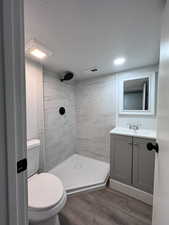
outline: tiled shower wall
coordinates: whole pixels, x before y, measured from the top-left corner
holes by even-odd
[[[110,150],[109,139],[110,136],[109,133],[112,128],[115,127],[116,115],[116,104],[115,99],[116,101],[115,94],[116,94],[115,89],[115,76],[110,75],[103,78],[98,78],[82,81],[77,82],[75,90],[76,102],[77,129],[77,152],[84,155],[100,160],[109,161],[109,154]]]
[[[55,166],[60,163],[75,152],[76,138],[76,130],[75,109],[75,105],[74,86],[69,84],[64,83],[59,80],[55,73],[44,70],[44,104],[45,126],[45,131],[46,153],[46,166],[48,171]],[[65,107],[66,111],[65,115],[59,115],[59,107]]]
[[[62,83],[54,73],[44,70],[44,104],[45,126],[46,156],[47,171],[52,168],[64,160],[75,152],[84,155],[100,160],[109,161],[109,132],[115,125],[115,118],[116,114],[115,105],[115,76],[107,76],[104,78],[99,78],[76,82],[75,84],[71,84],[71,82],[66,83]],[[63,116],[59,115],[59,109],[62,105],[66,108],[66,114]]]

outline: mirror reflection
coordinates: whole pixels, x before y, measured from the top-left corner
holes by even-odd
[[[123,109],[126,110],[144,110],[144,111],[149,109],[149,78],[147,77],[144,78],[131,80],[124,81],[124,94]]]

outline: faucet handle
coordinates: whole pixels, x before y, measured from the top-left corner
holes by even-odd
[[[133,129],[133,125],[130,123],[128,124],[129,128],[129,129]]]
[[[137,123],[137,127],[139,130],[142,126],[142,124],[138,122]]]
[[[137,123],[133,123],[132,125],[132,129],[135,131],[139,130],[139,127]]]

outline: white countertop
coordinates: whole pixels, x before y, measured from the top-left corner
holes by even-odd
[[[110,134],[115,134],[128,136],[132,136],[136,137],[145,138],[156,139],[156,131],[154,130],[144,129],[140,129],[136,131],[135,131],[131,129],[121,127],[117,127],[113,129],[110,132]]]

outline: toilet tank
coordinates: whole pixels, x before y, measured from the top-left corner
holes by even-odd
[[[34,139],[27,141],[27,157],[28,165],[27,176],[29,177],[38,172],[39,168],[39,163],[40,147],[40,140],[38,139]]]

